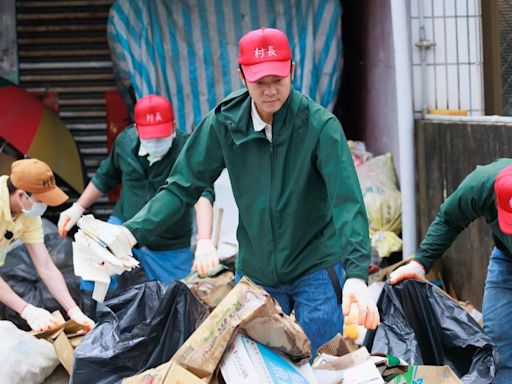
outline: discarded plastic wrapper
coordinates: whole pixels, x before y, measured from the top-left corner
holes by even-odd
[[[115,226],[107,224],[95,219],[92,215],[86,215],[78,221],[79,230],[75,235],[75,241],[73,244],[73,261],[75,274],[86,280],[94,281],[95,283],[92,298],[97,301],[103,302],[109,285],[111,276],[117,274],[121,274],[125,271],[129,271],[133,268],[138,266],[139,262],[131,256],[131,249],[126,247],[120,242],[118,237],[121,233],[121,229],[117,232]]]

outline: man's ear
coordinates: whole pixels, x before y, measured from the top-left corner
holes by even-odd
[[[237,70],[239,77],[241,81],[244,85],[244,86],[248,86],[246,84],[246,81],[242,71],[241,71],[239,67]]]

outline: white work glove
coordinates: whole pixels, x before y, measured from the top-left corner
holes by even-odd
[[[390,283],[393,285],[403,280],[410,279],[424,279],[425,275],[425,269],[422,264],[414,260],[405,265],[398,268],[390,274]]]
[[[64,211],[60,213],[60,214],[57,226],[58,226],[58,232],[61,237],[67,236],[68,231],[75,226],[85,210],[82,206],[75,202],[71,207]]]
[[[356,324],[363,326],[367,329],[375,329],[380,323],[380,318],[377,307],[371,298],[367,285],[362,279],[354,278],[348,278],[343,285],[342,300],[343,315],[356,320]]]
[[[75,306],[70,309],[67,311],[69,317],[77,323],[89,328],[90,329],[92,329],[95,325],[94,321],[88,317],[82,312],[78,306]]]
[[[36,307],[28,303],[19,315],[28,323],[32,330],[37,332],[42,331],[48,330],[59,325],[60,323],[58,319],[54,317],[51,313],[46,310],[42,308]]]
[[[213,269],[219,265],[219,259],[217,255],[217,251],[211,239],[201,239],[197,241],[195,255],[192,271],[197,270],[199,275],[206,275],[209,271]]]

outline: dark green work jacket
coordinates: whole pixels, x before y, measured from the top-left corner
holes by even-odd
[[[431,223],[415,257],[429,271],[434,262],[447,250],[461,232],[471,223],[482,216],[489,226],[496,246],[510,256],[512,249],[512,236],[504,234],[499,228],[494,188],[494,182],[498,173],[505,168],[512,165],[512,159],[503,158],[486,165],[479,166],[465,178],[455,191],[449,196],[441,206],[435,220]]]
[[[186,204],[195,201],[203,189],[214,181],[225,166],[229,173],[234,195],[239,211],[239,224],[237,233],[240,249],[237,264],[238,270],[260,284],[269,285],[291,282],[307,274],[342,261],[348,277],[356,277],[366,280],[370,254],[368,224],[360,188],[350,152],[340,124],[336,117],[311,99],[293,90],[284,105],[273,117],[272,130],[272,144],[267,140],[263,131],[254,131],[251,118],[251,98],[246,90],[240,90],[230,95],[204,118],[183,149],[167,182],[153,199],[132,219],[124,224],[143,245],[157,231],[164,231],[183,210]]]
[[[134,127],[128,127],[116,139],[112,152],[101,164],[92,179],[94,186],[102,192],[106,193],[116,187],[118,183],[122,183],[121,195],[114,208],[112,215],[117,217],[124,221],[130,219],[150,200],[154,197],[159,187],[163,185],[168,177],[173,166],[188,137],[184,133],[177,132],[171,148],[161,160],[150,166],[146,156],[138,156],[140,141]],[[165,231],[156,231],[147,241],[144,245],[154,250],[172,250],[189,247],[191,238],[193,207],[194,201],[183,210],[171,226],[167,226]],[[213,192],[210,187],[203,195],[213,201],[214,197]]]

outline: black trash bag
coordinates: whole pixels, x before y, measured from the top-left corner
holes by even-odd
[[[58,310],[65,314],[65,310],[53,297],[46,286],[40,278],[38,273],[32,261],[25,245],[20,243],[7,253],[4,265],[0,269],[0,275],[10,287],[15,292],[27,302],[35,306],[41,307],[51,312]],[[79,278],[74,275],[72,259],[71,239],[63,239],[58,236],[56,226],[50,222],[43,219],[44,241],[52,259],[63,275],[64,279],[72,297],[80,308],[82,307],[82,295],[79,288]],[[18,328],[29,331],[30,329],[29,325],[17,313],[6,306],[0,303],[0,318],[12,321]]]
[[[394,286],[386,283],[377,304],[381,318],[381,325],[374,331],[369,331],[365,338],[364,344],[369,351],[387,353],[401,358],[413,365],[448,365],[464,383],[491,383],[494,377],[498,361],[498,353],[497,348],[490,338],[472,317],[442,291],[430,283],[413,280],[406,280]]]
[[[147,275],[141,267],[137,268],[134,268],[130,271],[126,271],[119,275],[116,288],[107,292],[105,300],[118,296],[122,292],[127,290],[137,285],[148,281]],[[89,291],[81,290],[82,311],[89,317],[95,321],[96,321],[96,310],[97,302],[92,297],[93,291]]]
[[[209,314],[207,307],[201,303],[183,283],[177,281],[167,286],[156,281],[151,281],[134,287],[97,305],[98,325],[86,335],[75,351],[75,359],[71,382],[75,384],[87,383],[104,384],[120,382],[124,378],[134,375],[167,362]]]

